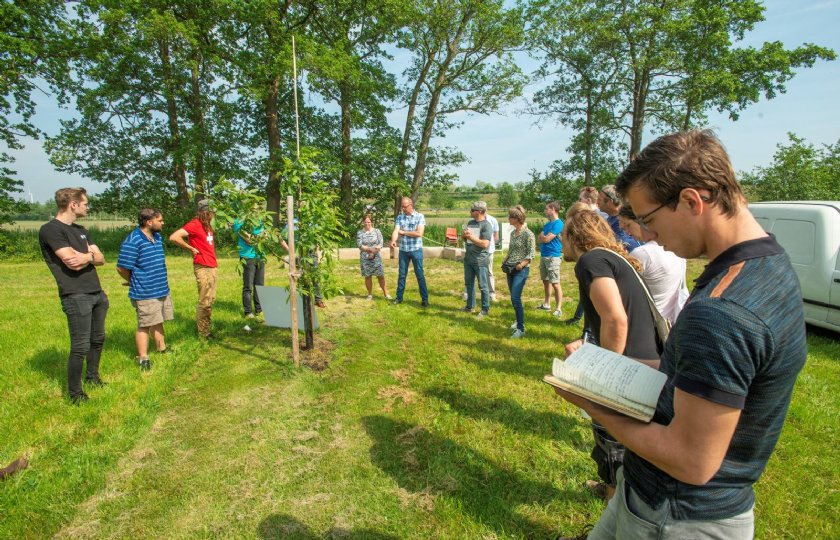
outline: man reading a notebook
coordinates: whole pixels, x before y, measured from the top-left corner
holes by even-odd
[[[559,390],[561,396],[584,409],[627,447],[616,493],[588,538],[713,538],[744,539],[753,537],[754,483],[759,479],[778,440],[790,402],[793,386],[806,358],[805,328],[799,284],[785,251],[752,217],[729,159],[720,141],[710,131],[691,131],[661,137],[645,148],[617,179],[617,191],[632,208],[646,238],[685,258],[708,257],[708,263],[670,334],[661,357],[660,370],[668,376],[651,423],[643,423],[598,406],[589,401]]]

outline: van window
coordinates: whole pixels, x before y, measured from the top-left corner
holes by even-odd
[[[809,221],[805,221],[784,219],[777,219],[774,224],[772,233],[776,236],[778,242],[784,247],[790,258],[792,263],[797,264],[813,264],[815,256],[815,224]]]

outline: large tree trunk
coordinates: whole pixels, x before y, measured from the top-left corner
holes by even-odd
[[[274,225],[279,226],[281,194],[280,189],[280,179],[282,170],[281,149],[281,140],[278,121],[278,100],[280,80],[280,76],[275,76],[269,83],[266,96],[263,101],[269,154],[268,175],[266,190],[267,210],[274,213]]]
[[[198,135],[195,140],[194,151],[194,168],[195,188],[197,192],[205,193],[205,168],[206,136],[206,127],[200,81],[200,64],[201,60],[199,54],[194,51],[191,55],[192,62],[191,75],[191,96],[190,103],[193,128]]]
[[[436,90],[432,95],[426,111],[420,145],[418,150],[411,187],[411,198],[416,201],[425,173],[426,160],[432,132],[437,113],[437,108],[440,98],[440,86],[436,84]],[[444,76],[443,69],[438,78],[439,80]]]
[[[419,95],[427,77],[437,51],[433,49],[428,54],[423,67],[420,72],[410,97],[398,165],[397,170],[398,178],[402,181],[406,180],[407,163],[411,132],[417,103]],[[394,216],[399,214],[401,206],[401,199],[403,195],[399,188],[395,189]]]
[[[587,92],[587,105],[586,114],[585,137],[585,151],[584,174],[584,182],[585,186],[592,186],[592,165],[593,125],[593,116],[592,112],[593,108],[591,92]]]
[[[353,204],[352,183],[351,163],[352,159],[351,144],[351,97],[349,88],[341,84],[340,91],[341,125],[341,167],[340,190],[340,200],[341,208],[344,214],[344,222],[349,224],[352,217]]]
[[[636,72],[634,80],[633,107],[630,137],[630,145],[628,161],[632,162],[640,152],[645,120],[645,110],[650,81],[648,72],[644,70]]]
[[[176,91],[172,73],[169,45],[166,40],[158,40],[159,52],[162,65],[164,82],[164,91],[167,113],[167,121],[169,132],[169,139],[165,152],[172,157],[171,174],[176,187],[176,199],[179,208],[188,208],[190,203],[186,175],[186,169],[183,158],[183,152],[177,110],[177,103],[175,97]]]

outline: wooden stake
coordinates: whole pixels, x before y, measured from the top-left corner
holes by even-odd
[[[297,291],[297,278],[295,248],[294,211],[294,198],[288,195],[286,200],[287,210],[287,221],[289,256],[289,272],[290,284],[289,288],[290,294],[291,322],[292,354],[294,363],[296,368],[300,368],[300,352],[298,330]]]
[[[296,48],[294,35],[292,38],[292,44],[293,52],[292,50],[293,72],[293,92],[294,98],[295,120],[296,144],[296,154],[298,159],[300,159],[300,144],[299,119],[297,89],[297,80],[296,57]]]

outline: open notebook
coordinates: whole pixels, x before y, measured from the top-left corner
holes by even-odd
[[[564,361],[557,358],[553,361],[552,374],[544,377],[544,382],[583,397],[626,415],[647,422],[652,419],[660,393],[667,379],[665,374],[630,358],[602,348],[587,342]]]

